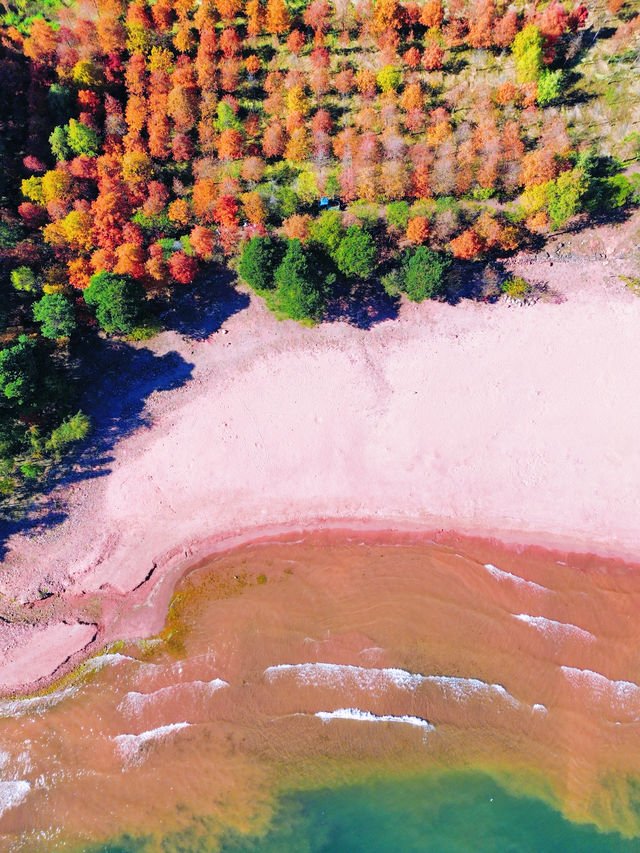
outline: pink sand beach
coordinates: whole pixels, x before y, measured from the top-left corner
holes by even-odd
[[[308,328],[274,319],[257,298],[204,341],[193,341],[167,331],[147,345],[157,354],[175,350],[194,366],[192,379],[179,389],[151,394],[145,410],[151,424],[116,444],[108,475],[68,487],[57,496],[69,515],[62,524],[37,537],[12,536],[0,574],[1,612],[40,624],[31,628],[0,621],[0,690],[6,693],[33,688],[117,636],[143,636],[162,627],[170,590],[184,568],[212,551],[278,531],[330,526],[460,532],[635,561],[640,558],[640,300],[618,278],[638,268],[630,250],[640,225],[638,215],[622,228],[608,227],[571,236],[571,248],[532,263],[523,255],[507,263],[521,275],[547,284],[553,295],[524,306],[508,302],[402,303],[399,316],[362,331],[341,321]],[[52,585],[60,593],[40,603],[37,589]]]

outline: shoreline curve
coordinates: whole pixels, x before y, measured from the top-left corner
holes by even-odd
[[[55,496],[67,509],[67,520],[40,535],[15,534],[6,541],[6,556],[0,568],[0,693],[16,692],[71,666],[126,624],[134,637],[157,618],[158,601],[184,562],[213,553],[217,543],[242,542],[272,532],[324,528],[421,531],[491,537],[513,547],[537,546],[567,553],[593,554],[630,563],[639,562],[640,425],[640,301],[618,279],[634,270],[635,260],[623,252],[640,220],[636,213],[624,227],[604,226],[586,233],[584,242],[603,246],[608,263],[588,257],[574,266],[518,257],[503,262],[514,271],[545,282],[556,297],[524,307],[474,302],[402,304],[398,318],[381,322],[366,331],[341,322],[309,328],[275,320],[257,299],[204,341],[165,331],[147,346],[158,356],[174,353],[193,366],[191,379],[181,387],[149,393],[149,377],[127,377],[145,389],[145,425],[116,443],[107,474],[68,485]],[[98,636],[88,647],[77,628],[78,648],[46,640],[46,631],[64,623],[98,625]],[[18,684],[12,672],[30,675]]]

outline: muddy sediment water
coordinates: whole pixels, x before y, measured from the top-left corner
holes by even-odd
[[[249,545],[206,561],[179,584],[162,637],[143,642],[126,642],[84,665],[81,674],[42,697],[0,701],[0,850],[73,850],[345,851],[436,850],[640,850],[640,571],[622,563],[528,549],[520,552],[484,541],[458,538],[435,543],[408,534],[350,535],[335,532]]]

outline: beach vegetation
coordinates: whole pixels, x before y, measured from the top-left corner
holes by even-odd
[[[66,419],[56,428],[52,431],[50,436],[45,445],[47,450],[52,452],[58,459],[67,447],[73,443],[81,441],[87,437],[91,428],[91,422],[87,415],[79,411],[72,416]]]
[[[513,276],[504,281],[501,286],[502,293],[503,293],[510,299],[519,302],[523,302],[529,294],[531,289],[529,283],[521,277]]]

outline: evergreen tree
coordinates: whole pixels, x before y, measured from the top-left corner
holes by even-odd
[[[289,241],[287,250],[282,262],[276,271],[274,279],[277,289],[275,307],[284,314],[294,320],[318,319],[324,306],[324,295],[320,284],[309,264],[301,243],[297,238]]]
[[[404,256],[401,288],[412,301],[420,302],[426,298],[433,298],[443,293],[445,287],[446,277],[451,262],[447,256],[421,245],[412,251],[408,251]]]
[[[70,336],[74,331],[76,327],[75,315],[73,307],[66,297],[59,293],[48,293],[33,305],[33,315],[35,320],[41,323],[41,334],[45,337],[53,339]]]
[[[271,238],[256,236],[246,243],[241,256],[238,270],[241,277],[253,288],[257,290],[271,289],[275,287],[274,274],[282,258],[283,251],[281,245]]]
[[[102,328],[108,333],[128,333],[132,331],[140,317],[145,296],[142,286],[128,275],[118,275],[102,271],[92,276],[89,287],[84,293],[85,302],[95,309],[96,316]]]
[[[36,394],[38,371],[36,356],[36,343],[25,335],[21,335],[13,346],[6,347],[0,351],[0,406],[28,405],[34,403]]]
[[[376,268],[376,249],[374,241],[370,234],[359,226],[353,225],[348,228],[335,253],[335,261],[340,271],[346,276],[364,279],[369,278]]]

